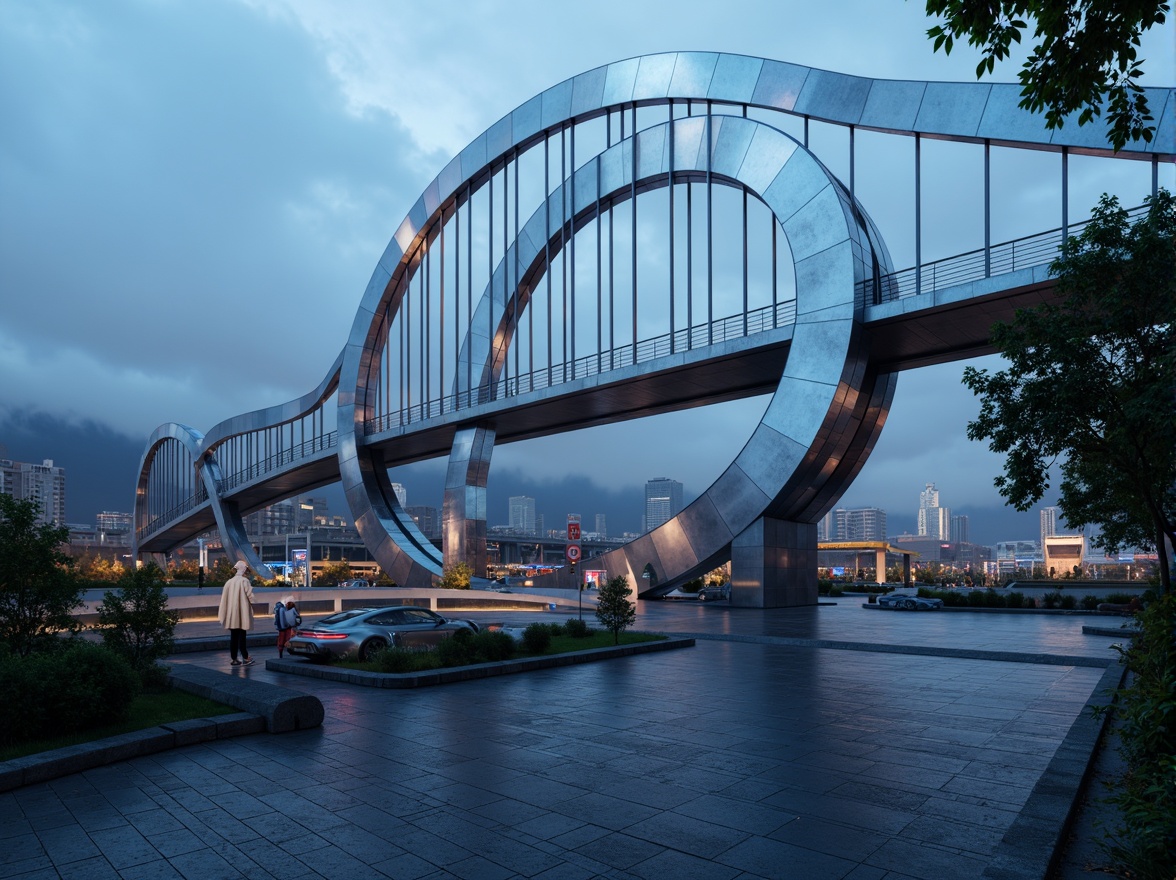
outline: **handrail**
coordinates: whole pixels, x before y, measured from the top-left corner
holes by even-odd
[[[983,248],[906,269],[883,276],[875,281],[864,282],[859,286],[867,294],[867,301],[879,304],[940,290],[977,280],[1049,264],[1057,257],[1065,239],[1079,233],[1090,223],[1087,221],[1020,238]],[[1129,221],[1134,224],[1147,215],[1148,206],[1138,206],[1127,211]]]

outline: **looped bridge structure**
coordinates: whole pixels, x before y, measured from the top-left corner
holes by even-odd
[[[203,433],[179,423],[165,423],[150,436],[136,481],[135,554],[163,553],[215,527],[229,555],[270,576],[244,531],[245,513],[340,480],[366,549],[398,585],[431,586],[446,566],[461,561],[485,571],[487,478],[495,445],[763,394],[771,399],[743,448],[712,485],[673,519],[591,563],[648,591],[665,590],[731,560],[733,604],[759,608],[816,602],[816,524],[852,483],[882,431],[900,370],[988,353],[990,324],[1054,295],[1049,267],[1068,231],[1068,158],[1072,155],[1150,162],[1153,193],[1161,164],[1174,160],[1174,90],[1148,89],[1158,124],[1155,141],[1111,152],[1101,125],[1050,131],[1019,107],[1019,86],[874,80],[730,54],[672,53],[633,58],[588,71],[542,92],[502,118],[457,155],[425,189],[389,242],[360,301],[347,342],[318,387],[297,400],[236,416]],[[983,144],[983,204],[960,205],[960,211],[984,211],[984,245],[957,257],[925,264],[921,259],[921,144],[928,139]],[[914,139],[915,266],[896,272],[880,232],[856,193],[857,133],[865,131]],[[990,147],[1061,153],[1060,228],[1013,242],[990,242]],[[448,455],[440,550],[426,538],[395,499],[388,468]],[[809,137],[811,120],[845,130],[849,172],[835,177]]]

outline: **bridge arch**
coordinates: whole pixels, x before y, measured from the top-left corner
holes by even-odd
[[[605,558],[610,573],[633,575],[649,569],[665,582],[705,567],[727,552],[762,583],[770,570],[815,568],[813,522],[851,481],[875,442],[893,393],[896,369],[981,351],[987,341],[954,325],[926,350],[901,342],[911,297],[937,321],[938,309],[1011,291],[1010,301],[1047,289],[1052,237],[1029,263],[1015,244],[1007,262],[989,242],[985,188],[985,242],[955,283],[942,302],[928,281],[916,242],[914,270],[894,274],[877,230],[854,198],[853,132],[860,128],[914,137],[917,170],[919,137],[983,144],[986,178],[989,145],[1058,152],[1075,153],[1151,161],[1154,191],[1157,168],[1176,153],[1176,90],[1147,89],[1158,116],[1156,140],[1112,154],[1098,125],[1050,132],[1017,107],[1019,87],[1011,84],[898,82],[847,76],[759,58],[688,51],[628,59],[577,75],[518,106],[462,150],[425,189],[389,242],[362,297],[347,343],[318,388],[294,401],[229,419],[204,436],[171,422],[154,433],[142,460],[136,498],[136,552],[155,552],[216,526],[233,556],[251,558],[239,514],[341,477],[349,505],[369,549],[396,581],[413,586],[431,581],[446,558],[469,555],[485,525],[485,480],[494,444],[554,432],[555,413],[543,396],[592,392],[606,383],[577,360],[574,328],[559,390],[522,373],[511,337],[527,307],[528,288],[565,249],[575,250],[577,224],[601,210],[602,196],[623,197],[667,186],[689,179],[738,188],[761,199],[794,251],[796,314],[775,301],[757,317],[745,312],[725,352],[735,357],[752,317],[763,320],[770,344],[789,357],[768,383],[759,374],[755,393],[775,391],[763,419],[729,468],[682,516]],[[399,508],[385,466],[448,454],[446,551],[442,555]],[[446,286],[447,246],[468,261],[476,243],[453,233],[487,205],[492,217],[479,258],[486,269],[454,274],[466,302],[440,300],[439,335],[430,322],[428,292]],[[638,339],[635,317],[631,337],[615,346],[633,361],[613,374],[613,385],[643,382],[641,346],[665,343],[693,380],[706,377],[707,361],[675,341],[700,329],[671,322],[667,339]],[[846,186],[806,151],[810,118],[849,129],[850,163]],[[544,164],[542,191],[522,222],[518,191],[522,164],[540,155]],[[503,418],[512,399],[549,418],[540,428],[515,429]],[[804,120],[804,138],[792,140],[772,126],[780,114]],[[790,585],[746,604],[790,604],[800,596]],[[400,372],[389,367],[387,352],[412,348]],[[603,146],[579,134],[593,124],[604,127]],[[393,402],[390,381],[404,378],[410,392]],[[405,335],[390,344],[386,335],[397,321]],[[705,336],[724,325],[707,314]],[[555,155],[555,187],[549,185],[547,163]],[[404,331],[411,313],[420,336]],[[970,290],[959,286],[960,278],[980,280]],[[711,386],[704,403],[723,397]],[[990,323],[982,305],[973,314]],[[430,366],[439,348],[440,372]],[[1062,235],[1067,226],[1063,188]]]
[[[893,377],[863,368],[868,353],[860,324],[863,284],[891,267],[884,247],[861,207],[813,155],[785,133],[749,118],[704,116],[655,125],[618,142],[579,167],[543,201],[502,256],[471,317],[459,362],[476,366],[480,387],[494,389],[516,323],[526,307],[533,280],[551,264],[552,255],[606,202],[634,196],[638,189],[670,185],[676,175],[704,175],[721,184],[743,187],[763,200],[790,243],[798,280],[796,312],[788,362],[761,423],[735,461],[709,489],[671,522],[597,561],[613,575],[624,574],[633,580],[650,565],[661,585],[688,578],[730,554],[731,543],[766,514],[784,520],[816,518],[839,497],[880,430],[894,388]],[[438,558],[426,554],[405,530],[379,452],[368,455],[356,438],[356,456],[340,463],[349,502],[366,544],[393,578],[408,585],[429,583],[440,573]],[[446,557],[467,556],[485,541],[485,485],[495,433],[492,421],[459,427],[451,451],[445,503]],[[371,311],[371,324],[356,327],[348,350],[360,361],[352,368],[345,357],[343,375],[370,376],[388,338],[380,336],[396,292],[408,284],[393,275]],[[369,423],[378,385],[358,381],[349,422],[340,416],[341,437]],[[572,208],[553,217],[552,204],[564,205],[569,198]]]

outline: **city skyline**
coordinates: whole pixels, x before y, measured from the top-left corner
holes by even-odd
[[[577,40],[567,40],[567,15],[523,1],[512,10],[511,33],[525,20],[533,52],[519,65],[503,36],[506,22],[492,10],[397,9],[259,0],[181,7],[111,2],[100,15],[85,4],[14,2],[0,21],[0,103],[10,124],[0,131],[0,280],[10,294],[1,324],[0,455],[27,461],[52,458],[70,474],[66,520],[91,520],[98,511],[129,509],[140,455],[150,430],[171,419],[205,430],[228,416],[293,399],[317,384],[345,338],[357,304],[383,248],[423,187],[473,137],[535,93],[583,70],[639,53],[698,48],[769,57],[828,70],[883,78],[974,81],[975,53],[960,45],[950,57],[933,53],[921,5],[843,0],[831,8],[791,10],[788,29],[748,27],[781,14],[772,3],[737,2],[718,20],[702,4],[682,3],[676,16],[607,2]],[[591,515],[590,498],[604,496],[613,532],[634,530],[622,505],[654,473],[673,473],[697,494],[738,454],[764,408],[764,397],[498,448],[487,488],[492,505],[521,492]],[[963,362],[903,373],[875,452],[837,506],[906,509],[912,475],[935,475],[954,512],[970,515],[974,533],[1001,521],[1001,539],[1036,535],[1035,517],[1006,510],[992,484],[1001,460],[963,435],[979,405],[959,383]],[[1057,156],[1018,156],[994,205],[995,240],[1057,226]],[[1135,205],[1151,185],[1147,163],[1119,163],[1106,174],[1074,156],[1070,216],[1082,218],[1105,188]],[[858,185],[900,267],[910,262],[912,231],[888,221],[889,191],[862,167]],[[978,218],[950,216],[928,223],[925,258],[956,253],[977,246]],[[1150,85],[1168,85],[1174,57],[1171,23],[1144,37]],[[398,478],[417,500],[439,507],[445,464],[431,461]],[[947,161],[973,162],[971,146],[927,142],[925,151]],[[1015,80],[1016,56],[995,78]],[[622,14],[632,26],[621,30],[604,25]],[[1172,187],[1173,169],[1164,166],[1160,183]],[[996,358],[968,362],[999,369]]]

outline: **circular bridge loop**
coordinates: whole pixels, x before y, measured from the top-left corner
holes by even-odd
[[[705,493],[670,522],[596,561],[612,575],[623,574],[638,584],[636,574],[652,566],[659,584],[670,585],[729,558],[733,541],[765,518],[812,523],[840,496],[873,444],[893,394],[894,378],[869,369],[865,338],[860,328],[863,283],[890,263],[874,229],[840,183],[798,142],[767,124],[744,118],[706,116],[681,119],[644,129],[590,159],[550,194],[503,254],[480,297],[469,326],[491,330],[466,333],[458,362],[476,367],[479,388],[494,389],[517,325],[526,311],[535,279],[601,204],[623,200],[626,194],[666,185],[674,175],[700,176],[754,193],[767,205],[791,247],[797,279],[796,318],[787,364],[762,420],[738,458]],[[440,571],[439,560],[411,539],[388,488],[386,469],[355,440],[341,463],[348,498],[366,543],[396,582],[411,586],[429,584]],[[467,558],[485,541],[485,481],[495,437],[493,423],[475,423],[456,430],[446,485],[446,555]],[[371,374],[382,346],[390,295],[363,316],[371,319],[353,333],[356,377]],[[354,426],[370,419],[371,388],[357,380],[354,408],[339,424]],[[404,289],[405,281],[392,278],[385,290]],[[571,203],[570,220],[564,223],[562,206]],[[351,372],[345,357],[343,382]],[[510,291],[499,299],[492,291]]]

